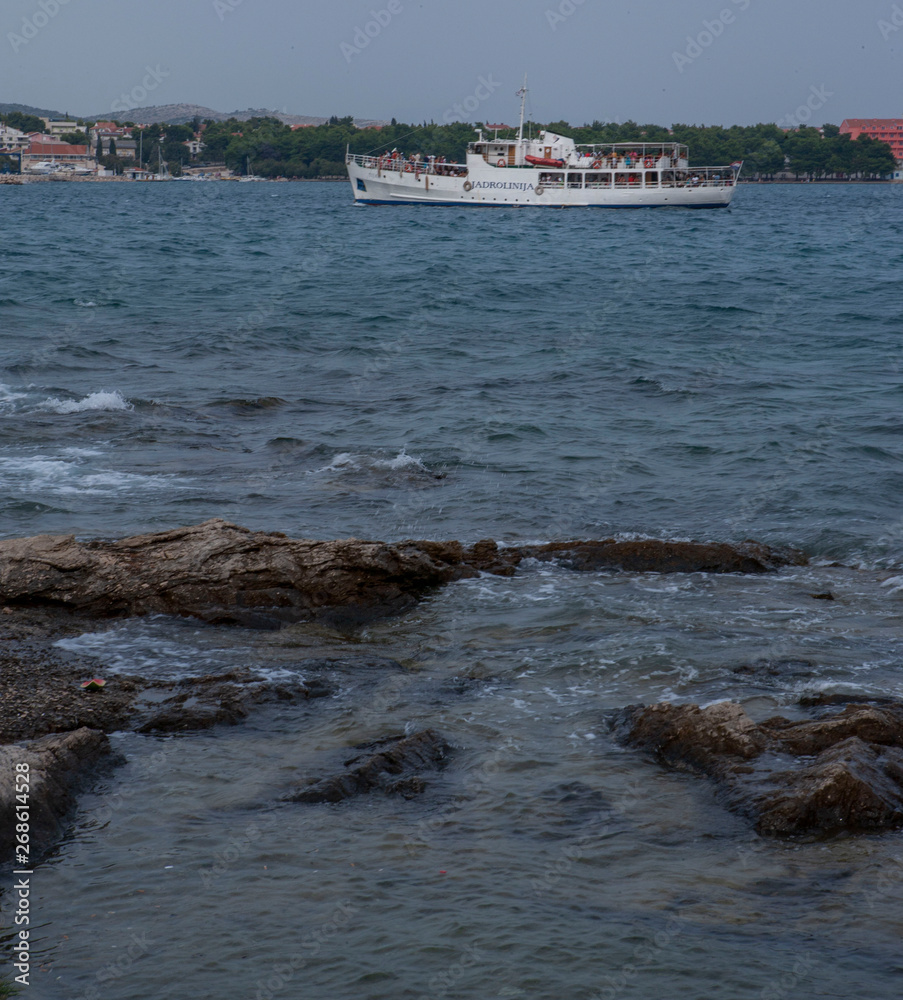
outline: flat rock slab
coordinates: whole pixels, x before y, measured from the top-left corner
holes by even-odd
[[[501,548],[491,539],[466,547],[458,542],[405,541],[392,544],[354,539],[333,541],[293,540],[279,533],[254,532],[217,518],[195,526],[111,541],[78,542],[74,536],[41,536],[0,541],[0,601],[19,606],[53,606],[96,617],[132,616],[159,613],[195,616],[209,622],[271,628],[318,615],[352,623],[406,608],[435,587],[484,572],[510,576],[523,560],[557,561],[578,571],[619,570],[663,572],[762,573],[805,561],[805,555],[748,541],[735,545],[716,543],[601,540]]]
[[[345,761],[345,771],[297,789],[286,797],[288,801],[308,803],[339,802],[350,797],[377,790],[410,798],[425,791],[427,785],[421,773],[442,769],[452,751],[451,746],[433,730],[425,730],[413,735],[390,737],[363,747],[362,752]]]
[[[728,807],[749,817],[759,833],[772,836],[877,831],[903,827],[903,703],[853,704],[811,720],[793,721],[778,716],[756,725],[739,705],[727,702],[708,706],[663,704],[629,707],[615,714],[613,728],[624,743],[648,750],[668,766],[701,772],[716,781]]]
[[[74,809],[76,792],[90,779],[96,764],[111,752],[107,735],[96,730],[82,728],[69,733],[49,735],[28,744],[0,746],[0,862],[6,863],[13,857],[16,845],[16,813],[17,799],[16,782],[16,764],[28,764],[29,864],[20,867],[31,868],[63,834],[65,817]]]

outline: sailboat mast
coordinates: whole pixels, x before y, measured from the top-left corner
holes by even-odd
[[[525,112],[525,105],[527,93],[527,75],[525,72],[524,84],[522,90],[520,91],[521,101],[520,118],[518,138],[518,142],[519,144],[523,142],[523,135]]]

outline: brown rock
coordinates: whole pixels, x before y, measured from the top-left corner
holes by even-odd
[[[197,526],[109,542],[79,543],[71,536],[50,536],[0,541],[0,592],[5,603],[30,604],[52,603],[97,616],[138,615],[153,613],[189,614],[215,621],[242,621],[242,615],[256,624],[296,620],[323,607],[390,610],[405,607],[425,591],[449,580],[477,573],[472,568],[434,558],[414,543],[394,545],[352,539],[326,542],[288,539],[281,535],[255,532],[215,519]]]
[[[695,705],[678,705],[663,703],[651,706],[631,706],[621,712],[616,719],[616,724],[625,734],[626,742],[650,749],[662,760],[676,766],[684,765],[711,773],[718,773],[724,757],[747,760],[759,755],[765,748],[766,740],[740,705],[724,702],[701,709]]]
[[[750,817],[760,833],[778,836],[845,831],[873,831],[903,826],[903,704],[849,705],[841,712],[824,715],[813,720],[792,721],[779,717],[755,725],[738,704],[722,703],[702,709],[694,705],[632,706],[616,714],[613,725],[624,742],[649,750],[668,765],[701,771],[718,782],[728,806]]]
[[[510,576],[524,558],[555,560],[578,570],[618,569],[663,572],[732,572],[759,573],[806,559],[800,553],[775,550],[751,541],[733,545],[651,541],[619,542],[613,539],[500,549],[494,541],[484,540],[467,549],[457,542],[408,541],[392,544],[351,539],[335,541],[292,540],[279,533],[254,532],[216,518],[196,526],[112,541],[79,542],[72,536],[40,536],[0,541],[0,601],[20,606],[52,606],[102,617],[159,613],[192,615],[214,623],[235,623],[258,627],[276,627],[317,614],[352,621],[406,608],[434,587],[483,572]]]
[[[889,705],[876,705],[848,704],[840,714],[805,723],[794,723],[780,717],[767,720],[761,724],[760,729],[775,744],[779,744],[782,749],[792,754],[813,756],[851,737],[857,737],[869,744],[888,746],[903,745],[903,705],[894,703]]]
[[[785,836],[809,831],[830,832],[845,830],[878,831],[903,826],[903,751],[897,748],[876,748],[856,737],[850,737],[819,754],[807,765],[774,776],[774,787],[755,799],[757,810],[756,827],[759,833],[775,836]]]
[[[75,805],[75,794],[90,778],[94,765],[110,752],[109,742],[105,734],[95,730],[82,728],[70,733],[49,735],[29,744],[0,746],[0,861],[5,863],[14,856],[16,845],[16,807],[22,803],[17,800],[16,773],[16,765],[28,764],[27,801],[29,832],[28,864],[20,866],[28,868],[39,861],[64,832],[64,821]]]

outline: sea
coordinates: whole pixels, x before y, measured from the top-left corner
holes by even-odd
[[[576,573],[548,564],[525,564],[514,578],[483,576],[444,587],[404,614],[348,629],[310,622],[267,633],[162,617],[106,622],[58,644],[94,661],[97,674],[177,678],[248,666],[267,678],[326,678],[333,697],[258,708],[242,725],[168,738],[118,732],[111,740],[124,761],[82,796],[71,833],[31,878],[32,1000],[493,1000],[898,999],[903,979],[903,834],[761,839],[704,778],[669,770],[611,738],[610,713],[631,703],[739,701],[754,718],[800,715],[804,695],[903,696],[903,184],[741,185],[727,211],[356,207],[347,183],[39,184],[0,187],[0,537],[54,533],[106,539],[222,518],[253,529],[314,538],[497,540],[501,544],[612,537],[764,542],[803,548],[812,562],[764,576]],[[285,803],[287,790],[340,768],[358,744],[432,727],[455,747],[449,763],[414,800],[373,794],[334,805]],[[6,884],[1,913],[9,941],[13,898]],[[377,657],[396,662],[383,670],[354,667]]]

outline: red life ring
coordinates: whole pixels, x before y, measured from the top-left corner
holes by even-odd
[[[405,172],[413,172],[414,168],[412,164],[408,163],[406,163],[404,168]]]
[[[504,157],[500,157],[497,162],[497,167],[504,167],[508,164]]]
[[[652,167],[653,166],[653,162],[652,158],[647,157],[644,161],[644,167],[648,169]]]
[[[592,164],[592,169],[597,169],[601,168],[602,164],[602,163],[601,159],[596,159]]]

